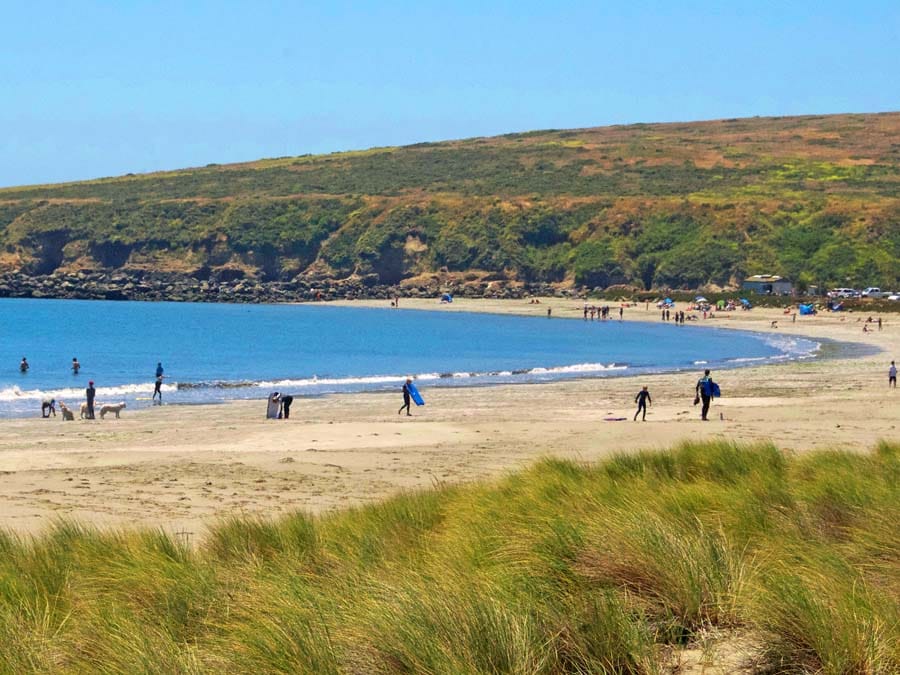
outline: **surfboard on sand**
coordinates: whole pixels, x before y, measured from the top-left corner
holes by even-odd
[[[426,404],[423,398],[417,388],[413,383],[409,383],[407,387],[411,397],[417,406],[422,406]]]

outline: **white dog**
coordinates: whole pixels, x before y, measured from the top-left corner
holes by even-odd
[[[59,401],[59,405],[63,419],[63,421],[74,421],[74,415],[72,411],[66,406],[64,402]]]
[[[105,415],[110,412],[115,413],[115,417],[118,419],[120,417],[120,413],[126,406],[126,402],[121,402],[116,404],[105,404],[101,406],[99,412],[101,419],[105,419]]]
[[[80,409],[80,418],[83,419],[87,419],[88,407],[87,403],[82,403]]]

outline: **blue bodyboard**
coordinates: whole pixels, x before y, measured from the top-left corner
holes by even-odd
[[[416,387],[413,383],[409,383],[407,386],[409,392],[412,399],[417,406],[422,406],[426,404],[420,393]]]
[[[718,384],[710,380],[708,380],[702,383],[702,390],[704,395],[711,398],[720,397],[721,395],[720,389]]]
[[[720,397],[721,395],[720,389],[718,384],[717,384],[713,382],[711,384],[712,393],[711,391],[712,397]]]

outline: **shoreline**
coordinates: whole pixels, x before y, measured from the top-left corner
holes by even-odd
[[[799,352],[782,345],[768,344],[782,353],[764,357],[735,357],[720,361],[688,363],[659,366],[636,365],[624,362],[589,362],[575,361],[510,369],[494,369],[479,371],[424,371],[420,373],[376,373],[342,376],[303,376],[271,377],[261,380],[221,380],[174,382],[162,386],[169,406],[223,405],[231,402],[262,400],[271,389],[297,389],[289,393],[299,399],[307,399],[368,393],[393,392],[404,377],[409,376],[429,387],[477,388],[542,384],[603,378],[648,377],[692,371],[704,365],[722,371],[765,365],[777,365],[810,359],[855,358],[876,354],[879,348],[853,341],[839,340],[803,334],[792,334],[791,339],[804,340],[817,346],[814,350]],[[152,391],[151,382],[127,382],[104,386],[100,397],[128,400],[130,415],[143,414],[156,407],[145,405],[134,406],[134,402],[145,401]],[[20,386],[12,383],[9,388],[23,392],[11,401],[34,401],[36,406],[42,399],[72,400],[82,398],[81,387],[49,386],[21,390]],[[773,333],[753,328],[693,321],[680,328],[733,329],[766,343]],[[474,317],[484,313],[496,316],[513,315],[545,321],[545,316],[531,316],[518,312],[501,311],[497,301],[490,301],[486,308],[458,308],[452,313]],[[178,392],[203,391],[239,391],[248,395],[216,400],[177,400]],[[323,310],[338,307],[384,312],[389,310],[375,300],[316,304]],[[0,416],[0,420],[33,418],[35,413],[30,410]],[[402,308],[406,312],[439,312],[447,306]],[[657,324],[661,323],[645,316],[632,316],[625,323]],[[303,391],[321,384],[339,388],[327,391]],[[621,324],[617,318],[604,321],[596,320],[597,324]],[[555,317],[569,321],[582,320],[575,315]],[[307,303],[281,303],[287,306],[303,306]]]
[[[568,379],[553,382],[430,388],[428,405],[409,418],[397,416],[398,394],[380,391],[298,397],[288,421],[265,421],[259,400],[151,408],[96,424],[46,424],[39,417],[0,420],[0,503],[3,507],[0,527],[22,534],[40,532],[55,518],[71,518],[107,528],[141,524],[202,536],[206,524],[229,514],[274,515],[298,509],[315,513],[376,501],[399,492],[441,484],[496,478],[548,455],[588,461],[618,452],[667,447],[686,439],[724,438],[738,442],[774,441],[791,452],[833,447],[868,452],[879,440],[900,438],[900,401],[887,388],[887,363],[900,352],[900,323],[886,314],[885,331],[863,334],[855,316],[826,315],[782,324],[779,334],[854,343],[881,352],[849,357],[845,355],[718,370],[724,396],[713,404],[711,423],[701,423],[691,402],[693,386],[703,367],[662,374]],[[455,300],[452,310],[545,316],[547,304],[531,305],[526,301]],[[740,316],[697,323],[769,333],[770,321],[786,318],[779,310],[755,309]],[[633,397],[642,384],[649,384],[653,399],[646,423],[632,423]],[[575,302],[551,299],[554,317],[577,318]],[[402,300],[402,308],[447,310],[430,300]],[[657,312],[631,308],[625,320],[659,321]],[[356,301],[332,304],[385,307],[386,301]]]

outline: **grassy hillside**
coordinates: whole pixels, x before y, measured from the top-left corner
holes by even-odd
[[[601,286],[625,282],[641,287],[694,287],[708,283],[726,285],[753,273],[779,273],[801,283],[900,287],[900,112],[887,114],[745,119],[679,124],[646,124],[566,131],[547,131],[319,156],[306,156],[64,184],[0,190],[0,268],[40,272],[97,268],[152,268],[204,273],[221,268],[240,268],[263,278],[287,278],[309,270],[333,275],[376,274],[384,284],[443,268],[451,272],[478,270],[513,279]]]
[[[831,452],[787,457],[771,446],[738,447],[722,443],[686,444],[673,451],[621,456],[595,466],[550,460],[495,484],[460,486],[398,497],[384,503],[314,519],[297,514],[272,522],[237,519],[220,524],[197,549],[154,530],[103,534],[64,523],[33,543],[0,537],[0,673],[67,672],[453,673],[661,673],[704,660],[728,672],[871,674],[900,673],[900,445],[882,443],[871,455]]]

